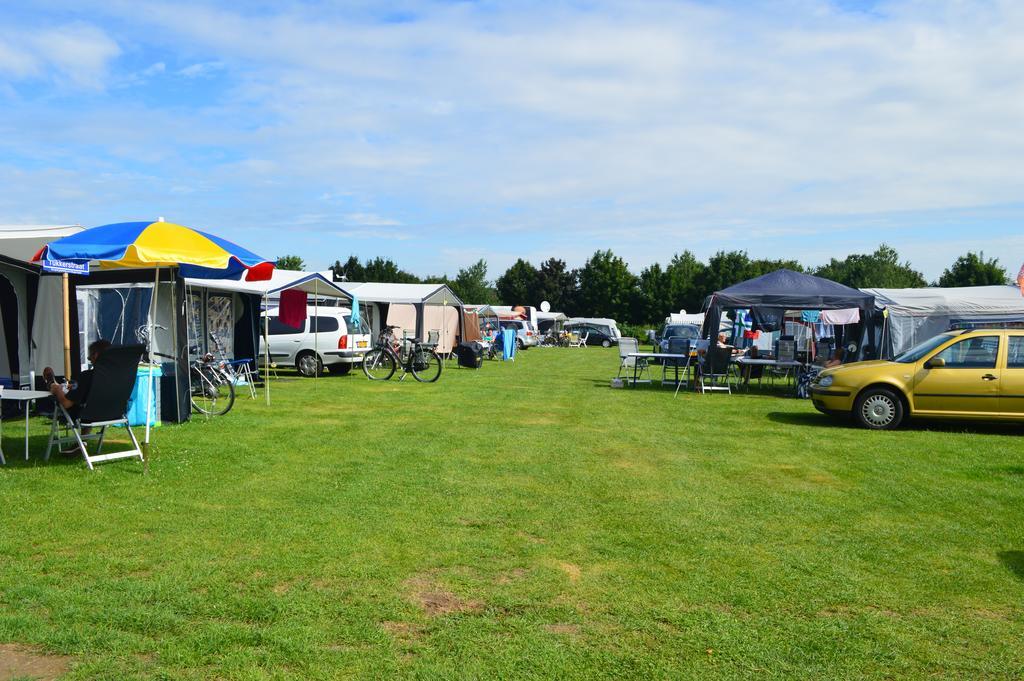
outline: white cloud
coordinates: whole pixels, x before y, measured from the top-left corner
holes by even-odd
[[[220,62],[204,62],[192,64],[177,71],[177,74],[187,78],[194,78],[207,77],[218,71],[222,70],[225,66]]]
[[[102,30],[92,25],[81,23],[72,23],[67,25],[39,28],[20,29],[10,26],[0,30],[0,76],[4,75],[13,80],[44,78],[76,88],[97,89],[104,87],[111,61],[121,53],[120,46]]]

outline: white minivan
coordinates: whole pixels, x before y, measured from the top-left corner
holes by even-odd
[[[362,357],[371,347],[371,332],[362,319],[359,329],[351,329],[351,309],[344,307],[318,307],[309,306],[306,319],[301,327],[295,328],[280,321],[277,308],[271,308],[265,314],[270,317],[267,321],[270,361],[279,365],[293,365],[303,376],[313,376],[322,372],[325,366],[331,373],[346,374],[362,361]],[[261,319],[261,332],[265,321]]]

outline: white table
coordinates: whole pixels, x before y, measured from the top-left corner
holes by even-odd
[[[51,397],[51,393],[46,391],[28,390],[10,390],[4,389],[0,395],[0,400],[14,400],[24,402],[25,420],[25,449],[24,449],[25,461],[29,459],[29,403],[41,398]],[[0,413],[0,464],[6,464],[2,448],[2,413]]]
[[[670,359],[687,359],[693,355],[670,353],[639,352],[630,353],[626,356],[636,359],[651,359],[655,358]],[[633,385],[635,386],[638,381],[638,363],[634,361],[634,370]]]

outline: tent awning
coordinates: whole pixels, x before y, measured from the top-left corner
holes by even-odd
[[[304,291],[308,294],[323,297],[351,300],[351,296],[337,285],[319,273],[314,273],[274,269],[270,280],[253,282],[241,280],[185,278],[185,282],[188,286],[209,288],[224,291],[273,296],[285,290],[295,289]]]
[[[446,284],[413,284],[370,282],[341,282],[338,286],[350,295],[356,295],[361,303],[416,304],[460,306],[464,304]]]

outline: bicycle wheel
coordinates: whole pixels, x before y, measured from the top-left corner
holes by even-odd
[[[363,358],[362,365],[364,374],[371,380],[389,380],[396,370],[396,363],[393,355],[385,350],[381,349],[375,349],[366,353]]]
[[[190,371],[191,383],[191,402],[194,409],[202,413],[216,416],[226,414],[232,407],[235,400],[235,391],[233,382],[222,374],[209,370],[202,370],[192,367]]]
[[[417,381],[427,383],[437,381],[441,375],[442,367],[442,363],[440,357],[432,350],[421,348],[417,348],[413,353],[410,363],[411,372]]]

